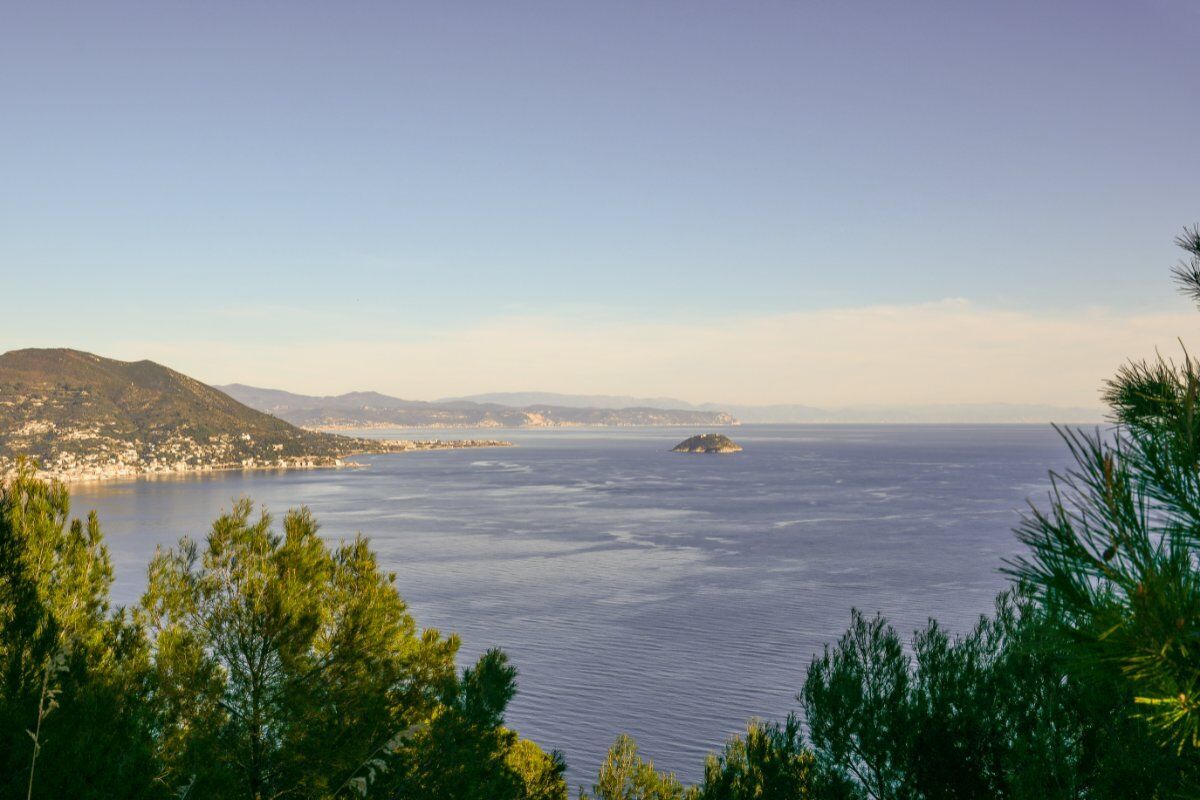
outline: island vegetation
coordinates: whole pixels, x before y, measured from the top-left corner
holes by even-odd
[[[741,452],[743,448],[724,434],[709,433],[692,436],[672,448],[672,452],[699,454],[721,454]]]
[[[113,574],[98,518],[72,519],[65,485],[38,479],[27,464],[0,491],[0,798],[418,798],[563,800],[569,796],[562,756],[522,738],[505,725],[505,711],[517,688],[517,671],[501,651],[489,651],[464,671],[454,667],[458,638],[418,626],[364,538],[329,546],[306,509],[291,510],[279,523],[242,501],[215,521],[205,540],[187,539],[154,555],[145,596],[132,608],[113,608],[108,594]],[[798,690],[803,715],[755,722],[706,759],[702,782],[689,788],[639,753],[633,739],[619,735],[594,781],[578,795],[599,800],[1046,798],[1184,798],[1200,796],[1200,424],[1200,364],[1184,359],[1129,363],[1104,390],[1117,427],[1107,432],[1062,431],[1075,467],[1057,476],[1048,502],[1030,511],[1016,531],[1028,552],[1007,566],[1014,583],[970,632],[954,636],[933,621],[906,640],[883,617],[852,611],[848,631],[812,661]],[[1190,229],[1178,240],[1188,254],[1175,276],[1200,304],[1200,229]]]

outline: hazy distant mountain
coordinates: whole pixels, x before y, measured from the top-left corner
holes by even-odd
[[[304,427],[318,428],[419,427],[507,427],[628,426],[651,425],[706,427],[736,424],[736,418],[719,410],[678,409],[637,406],[619,408],[545,403],[533,403],[517,407],[494,402],[479,402],[466,398],[429,402],[405,400],[372,392],[357,392],[334,396],[305,396],[277,390],[233,384],[218,388],[248,405]]]
[[[405,400],[373,392],[356,392],[330,397],[314,397],[235,384],[218,388],[254,408],[271,413],[296,424],[311,427],[368,427],[372,425],[472,427],[536,427],[562,425],[722,425],[737,422],[766,424],[841,423],[985,424],[1102,423],[1103,411],[1099,408],[1068,407],[1045,404],[1010,404],[872,405],[824,408],[801,404],[750,405],[706,403],[694,404],[674,398],[529,392],[488,393],[428,402]]]
[[[1103,421],[1103,411],[1098,408],[1066,407],[1050,405],[993,403],[989,404],[960,404],[897,406],[872,406],[821,408],[803,405],[724,405],[720,407],[735,415],[742,423],[944,423],[987,424],[1048,423],[1097,423]],[[703,404],[698,408],[716,408],[715,404]]]
[[[367,408],[384,409],[407,409],[426,408],[432,405],[426,402],[405,400],[373,392],[351,392],[335,396],[308,396],[275,389],[255,387],[242,384],[231,384],[215,387],[250,407],[282,417],[285,413],[325,408],[351,410]]]
[[[456,398],[447,398],[437,402],[444,403],[455,403],[468,402],[486,404],[496,404],[510,407],[543,406],[620,409],[629,408],[645,408],[699,410],[697,406],[684,401],[668,397],[653,398],[602,394],[593,395],[530,391],[526,392],[502,392],[479,394]],[[720,411],[724,410],[713,404],[703,410]]]
[[[1103,410],[1099,408],[1067,407],[1045,404],[1020,404],[998,403],[921,405],[872,405],[824,408],[801,404],[769,404],[765,405],[694,403],[672,398],[650,398],[619,395],[583,395],[542,392],[511,392],[482,394],[438,402],[458,403],[465,402],[494,403],[509,406],[544,403],[562,407],[652,407],[729,413],[742,423],[783,424],[824,423],[956,423],[1001,424],[1058,422],[1067,423],[1091,423],[1103,421]]]
[[[151,361],[123,362],[69,349],[26,349],[0,354],[0,471],[18,455],[34,456],[46,470],[66,474],[95,476],[229,466],[331,462],[344,454],[363,451],[364,441],[303,430],[277,418],[248,407],[214,388]]]
[[[747,423],[773,423],[777,424],[792,423],[802,423],[828,421],[829,412],[823,409],[797,404],[777,404],[773,405],[743,405],[735,406],[741,410],[737,412],[730,411],[741,421]],[[695,407],[702,409],[714,408],[717,404],[705,403]]]

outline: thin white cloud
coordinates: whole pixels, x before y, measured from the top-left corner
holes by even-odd
[[[1036,313],[983,307],[957,299],[924,304],[833,309],[760,316],[714,316],[702,308],[691,321],[625,322],[603,317],[554,315],[493,318],[455,329],[374,335],[368,323],[348,331],[347,338],[303,345],[259,344],[250,341],[122,342],[115,357],[149,357],[213,383],[240,382],[310,393],[337,393],[354,389],[372,389],[419,400],[478,392],[532,390],[672,396],[729,403],[803,403],[820,406],[1001,402],[1096,406],[1099,384],[1129,357],[1153,356],[1156,346],[1172,353],[1200,321],[1200,315],[1178,312],[1124,313],[1100,308],[1071,313]]]

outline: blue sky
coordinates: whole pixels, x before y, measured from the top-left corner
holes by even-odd
[[[1073,384],[1026,391],[976,375],[955,397],[886,388],[874,401],[1013,400],[1081,403],[1116,360],[1187,332],[1170,328],[1187,309],[1166,278],[1179,228],[1200,220],[1197,76],[1200,7],[1184,0],[1145,2],[847,3],[573,2],[401,3],[397,2],[13,3],[0,27],[0,263],[6,312],[0,347],[65,344],[123,358],[153,357],[214,382],[284,383],[304,392],[371,388],[424,397],[511,388],[673,394],[696,400],[853,403],[845,372],[813,350],[757,351],[794,335],[847,337],[819,321],[840,310],[900,309],[919,315],[964,302],[980,322],[1009,313],[1041,325],[1103,323],[1145,336],[1122,350],[1063,350],[1058,357],[1091,359]],[[689,375],[707,356],[686,343],[701,319],[734,339],[723,358],[800,359],[795,375],[746,375],[736,398],[692,378],[663,387],[663,371]],[[627,355],[647,337],[666,346],[639,367]],[[937,370],[936,344],[913,342],[912,360]],[[570,342],[566,357],[543,355],[537,340]],[[587,357],[597,369],[564,373],[563,362]],[[457,371],[429,369],[447,359],[459,359]]]

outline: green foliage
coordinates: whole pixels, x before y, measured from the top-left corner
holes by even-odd
[[[40,481],[27,466],[0,489],[0,782],[0,798],[43,797],[325,798],[367,796],[421,799],[566,800],[562,754],[545,752],[503,726],[505,710],[516,690],[516,671],[499,650],[489,651],[459,676],[453,664],[459,641],[420,630],[362,538],[330,548],[317,536],[317,525],[306,509],[288,513],[278,534],[265,513],[255,518],[248,500],[217,520],[203,545],[184,538],[176,549],[158,552],[150,565],[148,590],[134,616],[109,610],[108,592],[113,575],[96,518],[68,524],[68,494],[61,484]]]
[[[429,724],[397,753],[400,772],[393,796],[406,799],[451,797],[463,800],[546,800],[561,798],[566,795],[565,766],[560,753],[545,754],[533,743],[520,740],[516,734],[503,726],[505,709],[516,691],[516,670],[500,650],[489,650],[447,690]]]
[[[907,760],[909,663],[899,638],[881,616],[869,621],[854,610],[851,627],[832,650],[827,646],[824,655],[815,659],[809,669],[803,692],[803,701],[817,762],[827,781],[838,786],[857,784],[863,797],[882,798],[896,797],[902,783]]]
[[[1200,756],[1200,477],[1200,366],[1185,351],[1181,364],[1163,359],[1128,364],[1108,383],[1105,394],[1119,427],[1109,435],[1062,431],[1076,463],[1065,475],[1056,475],[1048,510],[1034,509],[1017,531],[1031,553],[1014,565],[1015,574],[1035,587],[1082,666],[1119,671],[1137,710],[1172,747]],[[1188,255],[1175,271],[1185,292],[1200,300],[1200,229],[1190,229],[1177,240]]]
[[[655,770],[651,761],[645,761],[639,756],[635,739],[623,733],[616,739],[599,771],[599,775],[590,795],[581,789],[580,800],[682,800],[685,790],[673,773],[660,773]]]
[[[453,657],[458,643],[429,630],[420,635],[404,604],[361,537],[331,549],[317,536],[317,524],[304,509],[286,515],[282,535],[275,533],[265,512],[253,521],[250,501],[242,501],[215,522],[203,549],[184,538],[177,549],[158,553],[151,564],[149,585],[139,612],[154,645],[154,668],[164,728],[159,751],[173,786],[192,785],[193,796],[323,797],[352,778],[396,732],[431,718],[445,689],[454,683]]]
[[[806,800],[815,796],[812,791],[813,754],[805,747],[798,719],[790,715],[784,724],[753,722],[748,726],[745,736],[731,739],[720,754],[712,754],[706,759],[703,783],[688,794],[689,800],[764,800],[769,797],[784,800]]]
[[[162,792],[155,784],[147,694],[147,650],[123,613],[109,614],[108,593],[112,578],[111,564],[94,514],[84,523],[70,519],[68,493],[63,485],[35,480],[28,465],[0,488],[0,789],[0,797],[83,798],[154,797]]]
[[[1200,304],[1200,226],[1194,226],[1190,228],[1185,227],[1181,235],[1176,238],[1175,242],[1186,254],[1172,271],[1182,292]]]
[[[1138,722],[1126,715],[1119,690],[1101,674],[1070,673],[1069,662],[1058,655],[1054,627],[1041,609],[1026,597],[1000,596],[994,617],[984,617],[969,634],[952,638],[933,621],[913,637],[910,656],[894,629],[879,617],[870,620],[855,612],[848,634],[812,663],[802,695],[816,762],[818,796],[865,798],[1008,798],[1157,797],[1162,789],[1187,785],[1187,764],[1154,745]]]
[[[561,752],[553,751],[548,754],[532,741],[519,738],[508,750],[505,759],[505,765],[520,779],[523,800],[568,800],[568,788],[565,778],[566,763]]]

